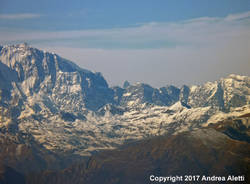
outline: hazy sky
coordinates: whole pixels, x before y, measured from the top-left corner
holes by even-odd
[[[207,81],[213,81],[232,73],[250,76],[250,0],[142,0],[74,0],[70,1],[56,0],[43,0],[39,1],[29,0],[0,0],[0,45],[26,42],[35,47],[56,53],[75,62],[82,67],[94,71],[101,72],[111,85],[120,85],[126,80],[132,82],[144,82],[156,87],[172,84],[176,85],[189,84],[197,84]]]

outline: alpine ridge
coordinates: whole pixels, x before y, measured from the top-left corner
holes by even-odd
[[[25,44],[0,46],[0,132],[14,136],[21,134],[29,135],[37,144],[54,153],[72,153],[78,156],[89,156],[99,150],[116,148],[126,142],[162,135],[181,132],[207,126],[211,123],[215,123],[226,118],[232,118],[248,112],[250,108],[250,77],[233,74],[214,82],[208,82],[202,85],[184,86],[179,88],[172,85],[167,85],[160,88],[154,88],[147,84],[140,83],[132,84],[126,83],[123,88],[118,86],[109,87],[101,73],[96,73],[81,68],[72,62],[60,57],[56,54],[40,50]]]

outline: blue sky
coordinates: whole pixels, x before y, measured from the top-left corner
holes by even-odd
[[[171,0],[125,0],[74,0],[70,1],[54,0],[44,0],[40,1],[28,0],[1,0],[0,14],[23,14],[27,13],[36,15],[40,15],[40,17],[30,18],[29,20],[7,21],[1,20],[1,26],[6,26],[19,29],[19,28],[41,30],[70,30],[92,28],[103,28],[131,26],[137,25],[138,23],[155,22],[170,22],[208,16],[211,17],[219,17],[250,10],[250,5],[249,0],[177,0],[179,1]]]
[[[250,61],[250,0],[143,0],[123,0],[76,0],[72,1],[46,0],[41,1],[27,0],[0,0],[0,45],[27,42],[33,46],[50,51],[54,51],[67,58],[72,60],[84,68],[102,72],[111,85],[121,85],[124,80],[144,82],[158,87],[168,84],[198,84],[205,81],[214,80],[232,73],[244,75],[249,75]]]

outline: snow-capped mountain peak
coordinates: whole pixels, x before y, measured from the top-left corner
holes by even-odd
[[[209,122],[211,123],[222,115],[227,117],[234,116],[239,112],[249,112],[250,92],[250,78],[246,76],[232,75],[214,82],[208,82],[203,85],[177,87],[169,85],[161,88],[154,88],[147,84],[140,83],[132,85],[127,82],[124,88],[118,87],[110,88],[102,75],[82,68],[71,62],[53,53],[42,51],[25,44],[0,47],[0,116],[1,120],[0,131],[20,132],[31,134],[35,140],[48,149],[66,151],[73,150],[77,154],[85,155],[100,149],[116,147],[128,140],[134,140],[152,136],[184,131],[202,126]]]

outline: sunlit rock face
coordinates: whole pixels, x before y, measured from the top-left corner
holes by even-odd
[[[0,62],[0,73],[1,81],[0,85],[1,89],[1,99],[2,103],[11,106],[11,108],[15,108],[20,113],[26,110],[53,113],[58,113],[61,111],[69,111],[73,113],[83,112],[85,109],[94,110],[98,109],[107,103],[111,103],[113,98],[113,91],[109,88],[107,83],[100,73],[94,73],[80,68],[73,63],[62,58],[55,54],[43,51],[30,47],[26,44],[19,44],[21,45],[6,46],[1,49]]]

